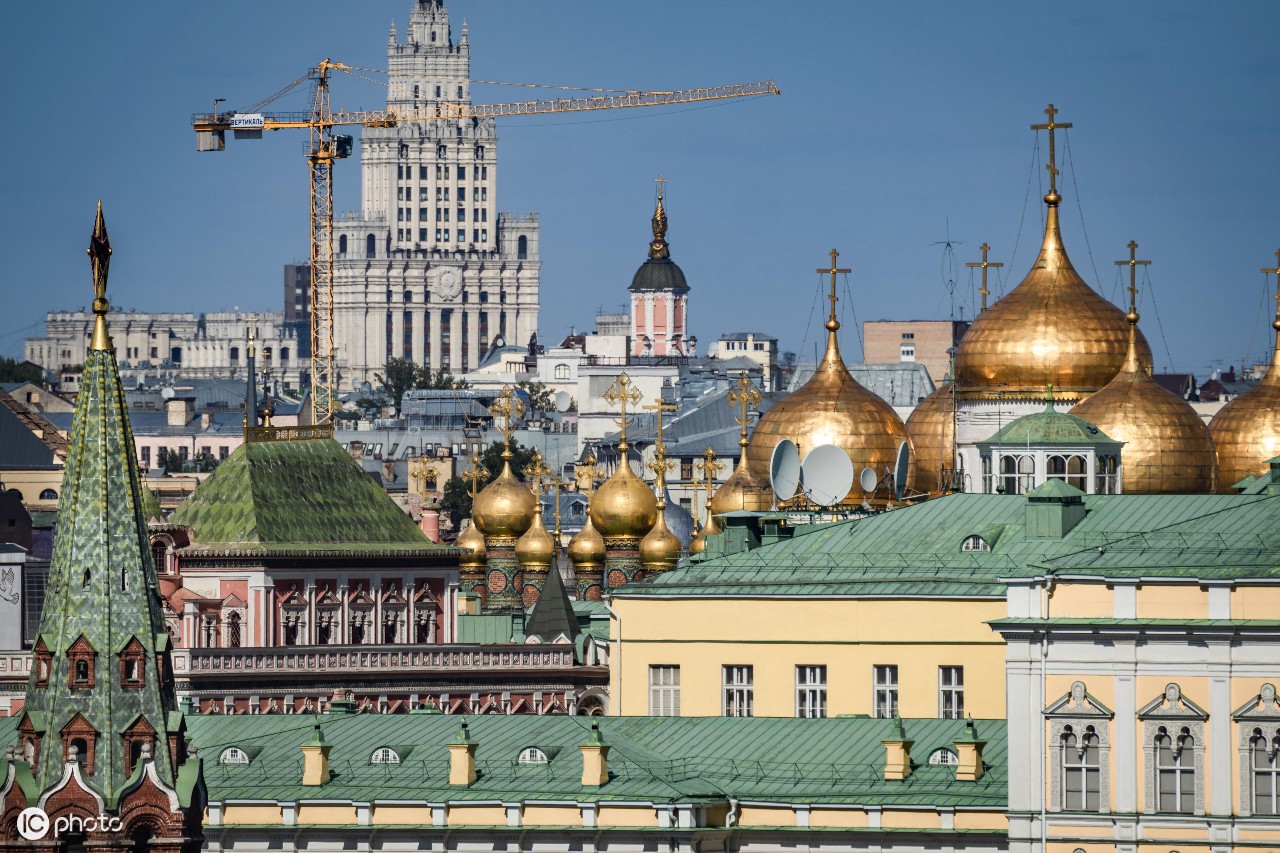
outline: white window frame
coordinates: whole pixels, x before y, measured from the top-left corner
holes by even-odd
[[[1101,795],[1102,791],[1101,738],[1095,725],[1084,723],[1080,727],[1067,725],[1059,737],[1056,747],[1060,753],[1058,762],[1060,773],[1061,807],[1063,811],[1099,811],[1102,807]],[[1089,802],[1091,795],[1095,802],[1091,809]],[[1089,752],[1091,748],[1094,754],[1090,759]]]
[[[898,693],[899,677],[897,665],[883,664],[873,665],[873,683],[872,716],[876,718],[889,718],[894,717],[898,709]]]
[[[722,670],[722,717],[753,717],[754,705],[753,667],[749,665],[723,665]]]
[[[827,714],[827,667],[823,665],[796,665],[795,670],[795,713],[797,718],[825,718]]]
[[[224,765],[247,765],[251,762],[248,754],[242,749],[235,746],[224,748],[218,757],[218,763]]]
[[[542,750],[536,747],[526,747],[518,755],[517,763],[521,765],[545,765],[549,763],[549,759],[546,753]]]
[[[959,665],[943,665],[938,667],[938,714],[940,719],[963,719],[965,714],[964,691],[964,667]]]
[[[1082,733],[1088,733],[1097,737],[1098,774],[1097,813],[1108,813],[1111,807],[1110,776],[1110,725],[1115,713],[1088,693],[1084,682],[1078,681],[1073,683],[1069,692],[1046,708],[1044,713],[1049,722],[1047,748],[1050,761],[1049,807],[1052,812],[1081,811],[1068,802],[1067,787],[1067,773],[1087,765],[1079,761],[1066,762],[1064,736],[1069,732],[1076,737],[1075,748],[1078,749]]]
[[[680,665],[649,665],[649,716],[680,717]]]
[[[1143,733],[1145,812],[1151,814],[1158,813],[1204,815],[1206,779],[1204,756],[1206,711],[1181,694],[1179,684],[1169,683],[1162,694],[1138,710],[1138,718],[1143,721]],[[1160,793],[1162,774],[1172,773],[1177,790],[1175,796],[1176,811],[1168,812],[1162,810],[1165,803]],[[1176,756],[1169,756],[1169,760],[1162,754],[1157,739],[1166,734],[1171,740],[1170,748],[1177,750]],[[1180,783],[1189,776],[1190,792],[1184,795]],[[1182,802],[1185,795],[1191,797],[1189,802]]]
[[[370,758],[370,764],[389,764],[393,765],[401,763],[401,759],[398,753],[390,747],[381,747],[374,750]]]
[[[936,765],[953,766],[958,764],[958,757],[956,753],[944,747],[942,747],[932,751],[929,755],[928,760],[928,765]]]

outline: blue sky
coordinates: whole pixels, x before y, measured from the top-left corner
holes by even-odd
[[[1280,6],[1268,3],[1080,3],[654,2],[451,0],[453,30],[470,21],[474,78],[612,88],[667,89],[775,79],[783,96],[716,105],[502,120],[499,126],[499,206],[542,214],[542,340],[590,327],[597,308],[616,308],[645,252],[657,173],[667,175],[671,252],[691,283],[691,327],[703,342],[733,330],[760,329],[809,357],[820,330],[817,268],[838,247],[853,299],[843,303],[846,357],[860,354],[851,320],[949,317],[942,240],[956,241],[956,311],[972,317],[975,287],[965,266],[988,241],[1010,288],[1025,275],[1039,242],[1044,186],[1030,129],[1050,100],[1073,125],[1062,179],[1064,240],[1078,270],[1108,298],[1122,297],[1116,266],[1131,238],[1152,262],[1142,321],[1160,367],[1205,372],[1269,352],[1274,285],[1259,273],[1280,246],[1280,174],[1273,154],[1280,145],[1280,54],[1274,49]],[[5,50],[10,70],[0,170],[5,263],[0,274],[0,352],[17,356],[48,310],[86,306],[91,298],[85,248],[96,199],[103,198],[113,244],[111,301],[126,308],[185,311],[281,308],[282,264],[306,257],[307,185],[303,132],[279,132],[259,142],[234,141],[220,154],[197,154],[189,120],[219,97],[240,108],[265,97],[326,56],[357,66],[384,69],[387,28],[393,18],[403,33],[412,0],[223,0],[217,3],[27,3],[6,11]],[[385,88],[345,77],[335,82],[334,106],[374,107],[385,101]],[[336,176],[337,210],[358,208],[359,166],[349,159]],[[476,85],[477,102],[523,100],[527,90]]]

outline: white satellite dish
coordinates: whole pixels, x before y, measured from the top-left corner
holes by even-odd
[[[567,391],[558,391],[554,397],[554,405],[557,412],[567,412],[572,402],[572,397]]]
[[[906,484],[909,472],[910,456],[910,447],[907,441],[902,441],[898,446],[894,471],[894,494],[896,499],[901,500],[906,490]]]
[[[854,479],[854,469],[852,461],[840,446],[827,444],[816,447],[805,456],[802,465],[802,476],[808,497],[816,504],[824,507],[833,506],[843,501],[852,487]]]
[[[864,493],[871,495],[875,493],[878,483],[878,478],[874,469],[870,467],[867,467],[862,470],[860,477],[860,485]]]
[[[796,444],[788,439],[784,439],[775,446],[771,457],[770,470],[770,484],[778,501],[786,501],[795,496],[801,485],[802,475],[799,454]]]
[[[163,399],[173,399],[176,395],[176,390],[172,387],[167,386],[161,389],[160,393]]]

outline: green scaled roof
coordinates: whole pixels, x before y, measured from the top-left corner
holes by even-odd
[[[174,512],[168,522],[192,529],[191,551],[216,551],[266,554],[300,552],[365,553],[398,553],[444,549],[430,542],[417,526],[333,439],[313,439],[246,442],[236,449]]]
[[[1026,415],[1016,419],[1001,429],[989,439],[978,443],[981,448],[996,446],[1088,445],[1109,448],[1118,448],[1123,443],[1109,437],[1093,424],[1082,418],[1054,410],[1051,403],[1042,411]]]

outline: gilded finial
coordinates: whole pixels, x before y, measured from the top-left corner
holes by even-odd
[[[655,259],[664,259],[670,256],[666,235],[668,223],[663,203],[664,195],[664,184],[668,181],[660,174],[655,181],[658,185],[658,193],[656,206],[652,221],[652,229],[653,237],[649,249],[649,257]]]
[[[92,307],[95,318],[94,327],[89,349],[97,351],[109,351],[113,349],[111,340],[107,331],[106,318],[110,308],[106,295],[109,265],[112,252],[103,214],[101,200],[98,201],[94,227],[87,253],[90,259],[95,295]]]
[[[619,424],[621,434],[618,446],[625,464],[625,453],[629,446],[627,442],[626,433],[628,427],[632,421],[627,414],[628,405],[633,408],[643,399],[641,392],[632,382],[627,374],[623,371],[609,387],[604,395],[605,401],[620,408],[620,417],[614,420]]]
[[[707,525],[711,526],[714,520],[710,513],[710,505],[712,496],[714,492],[714,478],[719,472],[719,464],[715,449],[709,444],[704,451],[702,459],[694,460],[694,471],[695,477],[705,480],[705,487],[707,494],[706,504],[708,511],[708,518]]]
[[[746,449],[749,443],[748,439],[749,409],[759,404],[762,399],[762,395],[758,388],[750,379],[744,370],[725,397],[726,402],[731,406],[740,408],[740,413],[735,414],[735,421],[742,427],[739,442],[741,449],[741,456],[740,465],[746,464]]]
[[[1131,325],[1137,323],[1139,319],[1136,309],[1137,290],[1136,279],[1136,267],[1150,265],[1151,260],[1136,260],[1136,251],[1138,244],[1132,240],[1127,244],[1130,256],[1127,260],[1120,260],[1113,262],[1118,266],[1128,266],[1130,273],[1130,282],[1128,289],[1130,296],[1129,310],[1125,317]]]
[[[543,457],[540,451],[534,450],[530,463],[524,468],[522,472],[532,483],[532,489],[535,494],[541,494],[543,478],[553,472],[546,464],[545,466]]]
[[[1276,353],[1280,355],[1280,249],[1275,253],[1277,260],[1277,264],[1276,268],[1263,268],[1261,271],[1265,274],[1273,274],[1277,275],[1277,287],[1275,295],[1277,302],[1277,310],[1276,317],[1272,324],[1277,333]]]
[[[479,493],[479,483],[487,479],[490,473],[481,460],[479,454],[473,452],[468,465],[460,474],[461,478],[470,484],[469,496],[473,498]]]
[[[1061,173],[1056,167],[1055,130],[1059,128],[1065,129],[1073,127],[1071,123],[1055,122],[1054,118],[1058,111],[1051,102],[1044,112],[1048,117],[1048,123],[1031,125],[1032,130],[1047,130],[1049,143],[1049,161],[1046,167],[1050,176],[1050,191],[1044,198],[1047,205],[1055,208],[1062,199],[1056,189],[1056,176]]]
[[[825,326],[832,335],[841,327],[837,317],[836,305],[837,301],[837,274],[849,274],[852,269],[844,268],[838,268],[837,263],[839,253],[835,248],[830,251],[831,265],[829,269],[816,269],[819,274],[830,274],[831,278],[829,299],[830,303],[830,309],[829,318]]]
[[[988,253],[991,247],[985,242],[980,247],[982,258],[981,262],[966,262],[966,267],[973,268],[981,268],[981,286],[979,290],[981,297],[981,311],[986,311],[988,306],[988,296],[990,292],[988,286],[987,271],[989,267],[999,268],[1003,266],[1003,262],[988,262]]]
[[[649,469],[655,473],[655,484],[658,490],[658,499],[660,507],[665,507],[665,475],[669,467],[669,463],[666,456],[666,446],[663,437],[664,422],[663,417],[665,413],[677,411],[674,403],[664,401],[659,397],[654,404],[644,406],[644,409],[656,412],[656,435],[654,459],[648,463]]]
[[[515,431],[514,421],[524,413],[524,404],[515,394],[511,386],[505,386],[490,407],[490,412],[495,415],[495,426],[503,436],[504,446],[502,456],[503,460],[509,460],[513,457],[510,449],[511,437]],[[497,418],[501,418],[501,426],[496,425]]]

